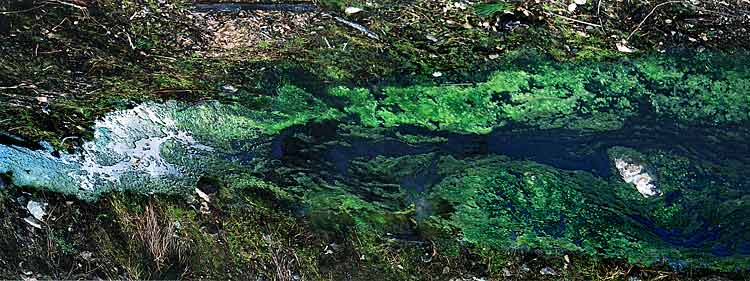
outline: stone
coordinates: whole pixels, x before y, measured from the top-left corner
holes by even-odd
[[[553,269],[549,267],[545,267],[540,270],[540,274],[545,275],[553,275],[553,276],[557,275],[557,272]]]
[[[226,93],[234,93],[238,91],[238,90],[235,86],[231,85],[224,85],[223,87],[222,85],[222,90]]]
[[[572,3],[568,5],[567,10],[570,12],[574,12],[576,10],[577,6],[577,4],[576,3]]]
[[[656,187],[654,178],[647,172],[645,167],[628,161],[628,159],[622,158],[616,158],[614,161],[617,169],[622,179],[626,182],[634,185],[640,194],[646,197],[656,196],[661,194],[660,190]]]
[[[44,216],[47,214],[45,210],[46,206],[46,203],[41,203],[36,201],[30,200],[27,204],[27,209],[29,212],[33,217],[34,218],[39,221],[43,221],[44,220]]]
[[[363,9],[355,7],[348,7],[345,9],[345,13],[348,15],[352,15],[363,11]]]
[[[625,41],[616,43],[616,47],[619,52],[628,53],[632,53],[635,51],[629,47]]]

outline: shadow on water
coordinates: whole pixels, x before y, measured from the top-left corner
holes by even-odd
[[[429,216],[431,205],[418,195],[442,180],[437,168],[437,161],[440,155],[450,155],[458,159],[487,155],[504,155],[516,160],[530,160],[560,169],[587,171],[603,179],[612,176],[613,170],[607,150],[616,146],[630,147],[642,151],[657,149],[705,161],[720,163],[734,161],[744,167],[750,167],[750,151],[741,136],[717,136],[715,132],[722,132],[721,128],[682,128],[666,126],[644,126],[640,124],[631,124],[620,130],[601,133],[584,133],[567,130],[528,130],[508,129],[498,130],[486,135],[473,135],[439,132],[416,127],[400,127],[384,137],[367,138],[341,134],[336,122],[325,122],[292,128],[279,135],[273,142],[273,156],[285,165],[300,166],[319,171],[326,180],[348,180],[355,184],[363,181],[351,170],[353,161],[369,161],[378,156],[395,157],[435,153],[432,163],[411,175],[401,177],[397,184],[411,195],[406,200],[416,205],[418,216]],[[633,215],[630,219],[664,242],[677,247],[692,247],[709,248],[714,256],[750,255],[750,241],[743,241],[740,236],[735,239],[737,244],[731,249],[717,240],[730,233],[723,232],[721,226],[700,218],[699,227],[689,229],[668,229],[660,226],[648,217]],[[438,143],[410,144],[396,138],[395,133],[444,138],[446,141]],[[672,193],[665,195],[671,203],[681,197],[681,193]]]
[[[608,149],[617,146],[630,147],[641,151],[659,149],[710,162],[736,161],[744,166],[750,165],[750,145],[740,136],[732,139],[712,134],[721,130],[717,128],[646,127],[634,124],[620,130],[600,133],[589,133],[567,130],[532,130],[500,129],[486,135],[460,134],[434,131],[417,127],[403,126],[396,129],[397,133],[430,137],[441,137],[447,141],[439,143],[410,144],[395,137],[395,132],[382,138],[375,139],[342,135],[336,122],[324,122],[291,128],[277,136],[273,141],[273,157],[291,163],[312,159],[330,164],[338,175],[347,175],[351,161],[355,159],[372,159],[377,156],[396,157],[429,153],[436,153],[440,155],[451,155],[459,159],[484,155],[506,155],[515,160],[527,160],[549,165],[558,169],[588,171],[600,177],[609,177],[612,173],[611,164],[607,154]],[[304,135],[305,139],[297,137],[298,133]]]

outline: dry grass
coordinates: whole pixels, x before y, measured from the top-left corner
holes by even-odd
[[[158,269],[161,270],[167,262],[170,256],[176,255],[178,251],[177,246],[178,243],[174,223],[161,219],[156,207],[151,201],[146,207],[144,213],[136,217],[135,224],[138,237],[150,254]]]
[[[145,207],[143,213],[123,212],[119,212],[121,226],[125,226],[126,229],[132,229],[131,235],[131,239],[140,242],[152,260],[156,270],[161,271],[171,264],[171,258],[182,256],[181,244],[178,236],[175,231],[176,229],[175,223],[169,220],[152,200]]]

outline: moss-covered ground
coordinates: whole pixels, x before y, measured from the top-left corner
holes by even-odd
[[[571,10],[565,1],[364,1],[330,0],[313,1],[319,10],[301,14],[285,11],[247,11],[229,14],[194,12],[190,1],[61,1],[15,0],[0,3],[0,138],[31,144],[44,139],[60,150],[72,151],[93,136],[93,122],[108,112],[148,101],[177,100],[186,105],[180,123],[200,141],[224,151],[244,150],[241,141],[290,133],[281,146],[296,154],[256,161],[254,168],[217,161],[205,163],[208,173],[195,186],[209,197],[208,201],[195,194],[108,193],[94,203],[43,190],[12,186],[12,175],[0,176],[0,279],[97,279],[422,280],[699,280],[748,279],[748,181],[743,140],[749,136],[750,78],[747,61],[749,3],[741,1],[590,1]],[[483,153],[486,146],[459,153],[402,153],[356,154],[356,141],[392,139],[414,146],[451,147],[457,135],[476,137],[498,132],[544,134],[560,130],[584,144],[594,134],[632,134],[637,141],[609,140],[606,145],[643,143],[643,161],[652,165],[665,196],[647,200],[616,178]],[[48,202],[48,214],[40,230],[25,223],[27,199]],[[594,143],[577,151],[583,155],[603,148]],[[349,6],[363,9],[355,14],[345,12]],[[335,157],[351,153],[345,164]],[[663,144],[671,135],[676,144]]]

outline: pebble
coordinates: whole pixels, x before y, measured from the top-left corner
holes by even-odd
[[[363,11],[363,9],[355,7],[348,7],[345,9],[345,13],[348,15],[350,15],[358,13]]]
[[[576,3],[572,3],[568,5],[567,10],[570,12],[574,12],[576,10],[577,6],[577,4]]]
[[[549,267],[545,267],[540,270],[540,274],[545,275],[557,275],[557,272],[553,269]]]

